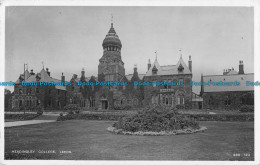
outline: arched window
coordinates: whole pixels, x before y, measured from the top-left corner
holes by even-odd
[[[184,95],[183,94],[179,94],[177,97],[177,104],[183,105],[185,103],[184,100]]]

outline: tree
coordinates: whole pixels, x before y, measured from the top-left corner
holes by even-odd
[[[5,96],[4,99],[5,105],[5,109],[9,109],[7,108],[11,106],[8,104],[10,104],[9,100],[11,99],[12,95],[11,91],[10,90],[5,88],[4,92]]]

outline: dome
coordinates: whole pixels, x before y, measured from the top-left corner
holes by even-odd
[[[121,42],[117,34],[116,33],[114,28],[113,27],[113,23],[111,23],[111,27],[108,33],[103,41],[102,47],[103,45],[104,49],[106,46],[118,46],[120,49],[122,46]]]

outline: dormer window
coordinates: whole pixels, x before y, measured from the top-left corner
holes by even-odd
[[[185,69],[184,68],[181,63],[178,68],[178,71],[181,72]]]
[[[158,70],[154,64],[154,67],[152,69],[152,74],[155,75],[157,74]]]

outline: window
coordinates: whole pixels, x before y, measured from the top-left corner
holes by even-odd
[[[23,93],[22,89],[19,89],[19,95],[23,94]]]
[[[177,104],[183,105],[185,103],[184,100],[184,95],[181,94],[177,96]]]
[[[184,82],[183,78],[180,78],[179,81],[181,86],[185,84],[184,83],[183,80]]]

